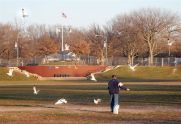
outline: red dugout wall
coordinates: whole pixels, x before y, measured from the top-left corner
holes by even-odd
[[[31,73],[34,73],[39,75],[43,77],[59,77],[63,76],[78,77],[84,77],[89,75],[90,73],[100,71],[105,69],[107,67],[103,65],[75,65],[77,66],[73,65],[65,65],[63,66],[22,66],[18,67],[22,70],[25,70]]]

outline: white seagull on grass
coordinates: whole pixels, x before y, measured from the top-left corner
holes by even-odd
[[[33,86],[33,92],[36,96],[38,94],[40,90],[37,90],[35,86]]]
[[[91,73],[90,77],[91,75],[90,80],[95,81],[97,81],[93,73]]]
[[[116,69],[122,66],[123,65],[118,65],[113,68]]]
[[[94,103],[97,104],[101,102],[101,99],[94,99]]]
[[[77,70],[79,68],[75,65],[74,64],[74,68]]]
[[[55,69],[59,69],[59,66],[55,66]]]
[[[63,98],[59,99],[55,104],[55,105],[62,104],[66,104],[67,102],[67,100]]]
[[[168,41],[168,45],[171,46],[173,46],[171,45],[175,42],[173,41]]]
[[[107,72],[115,68],[111,66],[107,67],[103,72]]]
[[[8,71],[7,75],[12,77],[13,75],[14,68],[13,70],[13,68],[9,68],[9,73]]]
[[[29,72],[25,71],[22,72],[27,76],[25,77],[29,78],[30,76]]]
[[[133,71],[135,71],[135,68],[139,65],[137,64],[133,66],[130,64],[129,63],[129,68]]]
[[[175,67],[172,72],[172,74],[175,74],[177,70]]]

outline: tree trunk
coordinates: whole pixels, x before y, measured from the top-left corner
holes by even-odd
[[[104,54],[102,50],[101,52],[101,65],[104,65],[105,61]]]
[[[128,57],[127,64],[131,64],[131,56],[129,54]]]
[[[153,64],[153,60],[154,56],[153,55],[153,51],[150,51],[149,60],[149,66],[152,66]]]
[[[131,65],[135,64],[134,63],[134,56],[131,56]]]

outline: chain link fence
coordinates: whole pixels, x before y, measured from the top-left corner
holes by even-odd
[[[20,58],[18,60],[16,59],[10,59],[8,60],[4,59],[0,59],[0,66],[15,66],[40,65],[47,65],[51,63],[62,62],[64,62],[64,64],[72,64],[89,65],[96,65],[100,64],[100,62],[98,58],[94,56],[80,56],[73,58],[68,56],[64,56],[60,54],[51,54],[53,55],[45,56],[36,56],[30,59]],[[156,57],[158,58],[154,58],[154,62],[153,65],[156,66],[175,66],[181,64],[181,58],[170,57],[168,58],[162,58]],[[127,61],[128,60],[127,57],[110,57],[112,58],[108,58],[106,65],[112,66],[119,65],[126,65],[128,64]],[[149,64],[149,58],[135,58],[134,60],[134,64],[138,64],[144,66],[148,66]],[[60,63],[56,63],[58,64]]]

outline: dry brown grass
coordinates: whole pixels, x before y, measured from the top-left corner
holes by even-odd
[[[11,107],[10,111],[5,111],[0,114],[1,123],[7,123],[20,124],[24,123],[33,124],[68,124],[66,123],[85,124],[106,123],[112,123],[116,124],[125,123],[134,123],[132,124],[138,123],[142,124],[143,123],[174,123],[174,124],[179,123],[180,120],[181,122],[180,114],[181,116],[181,112],[179,109],[177,112],[175,108],[170,108],[170,107],[164,110],[163,111],[163,107],[157,107],[151,106],[143,107],[141,108],[140,106],[135,108],[132,106],[131,108],[121,109],[119,115],[114,115],[107,110],[109,109],[105,107],[89,106],[71,105],[62,105],[64,106],[54,107],[50,106],[45,107],[41,106],[37,107]],[[170,111],[173,109],[175,111]],[[155,110],[152,109],[154,108]]]
[[[0,124],[65,124],[94,124],[98,123],[103,124],[103,123],[110,124],[152,124],[178,124],[181,120],[181,114],[180,99],[181,97],[180,82],[128,82],[124,84],[129,87],[132,91],[121,93],[120,98],[120,111],[119,115],[114,115],[109,112],[109,98],[106,87],[108,85],[105,83],[94,83],[87,81],[83,82],[63,81],[60,82],[56,81],[46,82],[7,82],[6,83],[0,82]],[[57,99],[62,97],[67,98],[68,104],[56,106],[54,104]],[[37,84],[37,87],[41,89],[40,94],[36,96],[32,94],[32,85]],[[97,96],[103,99],[100,105],[93,105],[93,98]]]

